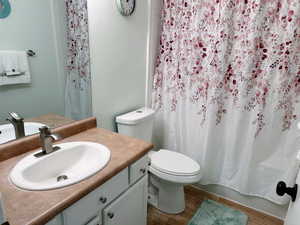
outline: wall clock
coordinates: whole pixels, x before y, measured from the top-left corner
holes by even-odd
[[[9,1],[7,0],[0,0],[0,19],[2,19],[8,17],[11,11],[11,7]]]
[[[135,8],[135,0],[116,0],[117,6],[120,13],[124,16],[129,16],[134,12]]]

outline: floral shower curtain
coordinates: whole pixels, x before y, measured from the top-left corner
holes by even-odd
[[[87,0],[65,0],[67,13],[67,30],[68,48],[67,71],[66,87],[65,92],[66,112],[66,116],[76,119],[82,119],[92,115],[91,88],[90,58],[89,43],[88,18]]]
[[[275,193],[275,188],[278,181],[286,176],[300,146],[298,146],[296,140],[300,133],[295,124],[299,118],[300,70],[300,0],[164,0],[164,8],[162,12],[162,33],[153,87],[152,106],[158,112],[154,132],[160,146],[181,152],[194,158],[201,164],[203,175],[202,184],[220,184],[245,194],[263,197],[277,203],[284,203],[283,199],[278,198]]]

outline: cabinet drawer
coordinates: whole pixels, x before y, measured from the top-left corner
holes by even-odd
[[[98,188],[81,199],[65,210],[63,214],[64,225],[85,225],[95,217],[98,216],[100,210],[101,210],[110,202],[128,188],[128,167],[116,175]]]
[[[146,155],[140,159],[133,164],[129,167],[130,183],[131,184],[133,184],[134,183],[148,172],[148,165],[150,161],[148,155]]]

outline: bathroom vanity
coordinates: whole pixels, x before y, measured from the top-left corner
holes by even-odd
[[[146,225],[147,211],[147,184],[148,178],[147,173],[148,157],[144,155],[144,157],[123,170],[105,183],[66,209],[51,221],[46,224],[49,225],[118,225],[116,224],[125,225]]]
[[[29,191],[18,188],[7,178],[16,164],[25,157],[31,154],[40,148],[33,143],[38,143],[35,136],[29,137],[18,142],[5,144],[0,150],[0,191],[4,197],[4,206],[8,220],[11,225],[119,225],[146,225],[147,213],[147,200],[148,166],[149,162],[147,153],[153,146],[149,143],[136,139],[128,137],[105,130],[96,127],[96,119],[92,118],[84,121],[75,122],[60,128],[54,129],[52,133],[58,133],[65,138],[55,144],[75,142],[92,142],[104,145],[111,151],[111,156],[107,165],[101,170],[92,176],[80,182],[66,187],[42,191]],[[16,154],[7,158],[7,149]],[[25,152],[24,148],[29,147],[36,146]],[[43,174],[43,168],[39,173]],[[19,147],[19,155],[17,151]]]

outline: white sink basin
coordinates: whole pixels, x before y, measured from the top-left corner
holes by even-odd
[[[10,179],[17,187],[28,190],[49,190],[63,187],[77,183],[95,174],[106,166],[110,159],[110,150],[103,145],[90,142],[71,142],[62,144],[54,145],[62,148],[61,149],[47,155],[38,158],[34,155],[41,150],[31,154],[22,159],[13,169],[10,174]]]
[[[16,140],[14,128],[12,124],[3,124],[5,125],[0,125],[0,132],[1,130],[0,137],[0,144],[2,144],[12,140]],[[31,122],[25,122],[24,124],[25,130],[25,134],[26,136],[34,134],[39,132],[39,128],[45,126],[44,124]]]

